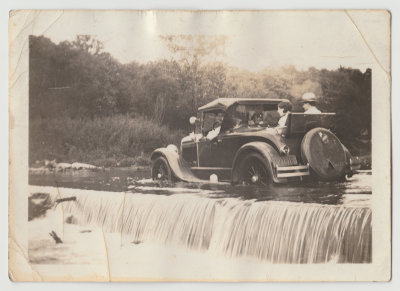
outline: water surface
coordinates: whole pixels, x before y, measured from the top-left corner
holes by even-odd
[[[99,171],[83,170],[78,171],[50,172],[30,172],[29,177],[29,181],[30,185],[48,186],[94,190],[122,192],[127,191],[134,193],[169,195],[184,193],[190,193],[205,196],[210,198],[233,197],[244,199],[255,199],[258,201],[263,201],[268,200],[340,205],[349,202],[369,206],[371,190],[371,171],[363,171],[353,177],[341,182],[309,182],[275,185],[269,188],[238,185],[233,186],[228,183],[188,183],[184,182],[172,183],[161,183],[152,181],[149,177],[151,176],[149,170],[135,170],[128,168],[111,168]]]

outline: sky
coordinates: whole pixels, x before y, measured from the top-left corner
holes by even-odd
[[[267,68],[293,65],[298,69],[306,69],[313,67],[320,69],[335,69],[341,66],[358,68],[364,71],[377,61],[388,66],[389,62],[388,33],[385,29],[389,25],[385,12],[329,11],[291,11],[237,12],[231,11],[219,12],[211,11],[207,12],[141,11],[35,11],[27,17],[26,22],[33,21],[31,34],[46,36],[56,43],[66,40],[74,40],[77,34],[89,34],[103,42],[105,50],[123,63],[135,62],[144,63],[162,58],[170,59],[171,55],[166,46],[160,39],[159,35],[180,34],[227,36],[226,55],[222,60],[230,65],[252,71],[257,71]]]

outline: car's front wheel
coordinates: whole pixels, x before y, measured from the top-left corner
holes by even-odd
[[[152,170],[152,179],[155,181],[172,181],[173,176],[172,173],[171,169],[167,160],[162,156],[160,156],[153,161]]]
[[[272,182],[271,172],[270,174],[267,168],[265,160],[260,154],[256,153],[251,153],[244,157],[240,164],[239,173],[239,183],[245,185],[266,186],[270,185]]]

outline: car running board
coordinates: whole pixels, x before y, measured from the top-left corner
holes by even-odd
[[[309,164],[305,165],[289,166],[276,166],[276,170],[277,178],[282,178],[295,177],[306,176],[310,175],[309,166]]]

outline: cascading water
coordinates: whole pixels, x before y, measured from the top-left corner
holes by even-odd
[[[76,202],[64,202],[64,210],[72,215],[83,225],[91,224],[99,226],[108,232],[119,232],[131,241],[152,242],[186,247],[234,257],[247,256],[274,263],[323,263],[327,262],[348,263],[371,263],[372,244],[371,223],[371,210],[367,207],[351,207],[340,205],[329,205],[268,201],[246,201],[234,198],[224,198],[212,199],[193,194],[159,195],[144,194],[95,192],[88,191],[78,193]]]
[[[371,258],[371,211],[367,208],[360,208],[281,202],[245,203],[241,202],[227,207],[224,214],[225,220],[221,226],[220,235],[214,241],[216,249],[232,256],[252,256],[275,263],[296,263],[349,262],[353,263],[370,262]]]

